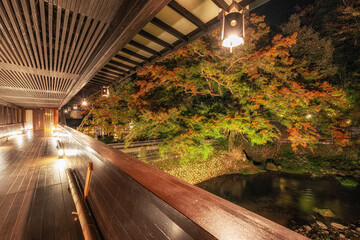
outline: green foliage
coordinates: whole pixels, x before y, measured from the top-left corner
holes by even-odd
[[[321,73],[328,75],[328,76],[336,74],[336,68],[333,64],[333,58],[334,48],[330,39],[328,38],[322,38],[319,33],[314,30],[313,28],[306,25],[301,25],[300,14],[295,14],[290,17],[288,22],[282,26],[282,30],[285,35],[291,35],[297,32],[297,40],[295,45],[291,47],[290,51],[296,60],[294,61],[301,61],[305,66],[309,66],[321,69]]]
[[[252,145],[262,145],[273,142],[283,134],[282,129],[286,129],[293,149],[313,147],[318,141],[318,127],[323,134],[333,135],[340,146],[347,145],[342,112],[348,105],[343,91],[335,88],[325,79],[329,73],[332,49],[327,40],[323,40],[317,35],[301,44],[309,48],[298,47],[298,35],[303,39],[309,38],[314,32],[308,29],[297,28],[300,33],[287,31],[287,36],[278,35],[272,36],[269,28],[264,22],[264,17],[252,15],[249,20],[251,27],[247,29],[246,44],[234,49],[232,54],[221,46],[220,34],[216,31],[182,48],[156,63],[139,71],[136,78],[124,81],[113,89],[109,98],[96,97],[93,101],[86,124],[93,128],[97,127],[112,135],[118,135],[128,143],[136,139],[163,139],[164,143],[159,146],[162,156],[178,155],[183,163],[193,160],[206,159],[212,156],[216,143],[223,143],[230,149],[235,147],[242,149],[240,138]],[[315,40],[324,43],[324,50],[312,55],[310,50]],[[312,119],[307,118],[309,114],[314,115]]]
[[[348,178],[343,178],[345,179],[340,179],[340,182],[343,186],[348,187],[357,187],[358,183],[358,182]]]
[[[333,0],[315,0],[314,4],[304,9],[294,16],[297,20],[292,22],[287,29],[291,29],[291,26],[296,26],[296,21],[304,28],[310,29],[309,26],[316,31],[315,37],[309,36],[315,40],[319,35],[331,40],[333,48],[332,63],[336,68],[336,73],[329,78],[330,82],[344,89],[347,93],[347,98],[353,106],[349,109],[348,118],[351,119],[353,124],[359,124],[360,114],[360,96],[359,92],[360,86],[360,60],[359,56],[360,48],[359,40],[360,34],[360,13],[358,0],[345,0],[341,1]],[[331,48],[326,47],[325,40],[318,39],[320,49],[317,49],[316,40],[310,50],[316,55],[318,51],[325,51],[326,48],[330,52]],[[330,53],[325,55],[326,59],[330,59]]]

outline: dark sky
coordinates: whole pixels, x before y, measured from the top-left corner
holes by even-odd
[[[254,11],[257,15],[264,15],[266,16],[265,20],[267,24],[274,27],[282,24],[286,22],[291,14],[295,13],[295,7],[298,6],[305,6],[313,3],[315,1],[313,0],[270,0],[269,2],[258,8]]]

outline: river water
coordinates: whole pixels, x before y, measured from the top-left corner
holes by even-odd
[[[360,187],[344,187],[336,179],[331,177],[313,178],[307,175],[300,175],[270,172],[253,175],[226,175],[214,178],[199,184],[197,186],[243,207],[282,225],[291,228],[295,225],[305,225],[315,221],[316,214],[313,209],[329,209],[335,214],[335,218],[324,218],[324,221],[334,221],[347,225],[353,223],[358,223],[360,219]]]

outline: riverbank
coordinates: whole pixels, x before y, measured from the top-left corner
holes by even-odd
[[[185,164],[183,164],[176,160],[168,160],[153,162],[147,162],[151,165],[162,170],[187,182],[192,184],[196,184],[221,175],[241,173],[246,174],[253,174],[266,171],[263,169],[261,169],[250,162],[243,162],[228,156],[228,154],[220,153],[215,157],[204,160],[196,160],[190,161]]]
[[[212,158],[204,160],[194,160],[183,164],[176,160],[167,160],[155,162],[147,162],[150,164],[168,173],[186,181],[192,184],[196,184],[221,175],[239,173],[245,175],[268,171],[276,171],[288,173],[306,174],[310,174],[314,177],[328,176],[329,175],[334,176],[344,185],[350,187],[357,183],[351,179],[360,178],[360,161],[359,155],[360,151],[358,145],[343,149],[341,153],[331,145],[320,145],[314,152],[306,151],[294,152],[289,145],[285,144],[281,146],[268,146],[256,147],[248,146],[245,151],[247,157],[245,160],[238,151],[227,152],[219,150]]]
[[[234,203],[312,239],[360,239],[360,206],[358,200],[360,196],[359,186],[351,188],[344,187],[333,177],[312,177],[307,174],[292,174],[277,172],[266,172],[253,175],[232,174],[220,176],[201,183],[196,185],[199,187]]]

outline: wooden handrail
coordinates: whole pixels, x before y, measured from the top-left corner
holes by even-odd
[[[84,237],[85,240],[93,240],[98,239],[95,226],[93,225],[88,211],[85,205],[85,203],[82,197],[74,176],[73,173],[70,168],[66,169],[66,170],[69,186],[70,191],[75,205],[78,217],[82,230]]]

